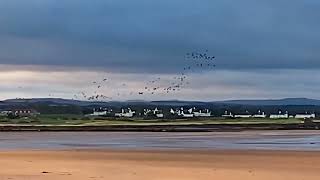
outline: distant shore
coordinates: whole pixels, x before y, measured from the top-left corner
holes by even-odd
[[[204,132],[227,131],[235,131],[258,130],[316,130],[320,128],[320,124],[315,123],[313,124],[305,124],[299,123],[293,124],[275,124],[272,123],[268,124],[205,124],[201,125],[197,124],[181,125],[97,125],[93,126],[79,125],[31,125],[9,124],[0,124],[0,131],[117,131],[140,132]]]
[[[21,180],[25,179],[36,180],[57,180],[55,179],[80,180],[90,179],[97,180],[103,179],[116,180],[120,179],[141,180],[158,180],[162,179],[171,180],[210,180],[214,179],[229,180],[281,180],[285,179],[296,180],[306,179],[311,180],[318,180],[319,176],[320,152],[276,151],[243,151],[239,150],[233,151],[212,150],[208,151],[187,150],[161,151],[152,151],[148,150],[138,151],[100,150],[82,150],[44,151],[31,151],[17,150],[15,151],[0,151],[0,163],[6,165],[1,167],[0,179],[10,179]]]

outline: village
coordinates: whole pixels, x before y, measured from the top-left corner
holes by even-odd
[[[118,119],[116,118],[128,119],[133,118],[156,119],[215,119],[279,119],[316,119],[316,113],[310,113],[306,112],[301,114],[291,114],[287,111],[282,111],[280,110],[276,113],[270,113],[268,114],[261,110],[258,110],[255,114],[245,110],[245,113],[238,114],[231,111],[226,110],[223,114],[215,114],[207,108],[198,108],[194,107],[190,108],[181,107],[177,108],[171,108],[164,110],[156,107],[154,108],[147,108],[136,110],[133,108],[128,107],[115,110],[111,108],[100,107],[98,108],[93,108],[90,113],[81,115],[84,117],[91,119],[96,119],[108,117]],[[25,117],[38,117],[41,113],[34,109],[25,109],[21,109],[5,110],[0,111],[0,117],[6,117],[11,119]],[[62,116],[66,114],[60,114]]]
[[[195,107],[191,108],[185,108],[181,107],[176,109],[172,108],[166,113],[162,110],[158,108],[150,109],[143,109],[143,112],[139,113],[131,108],[122,108],[120,112],[115,112],[111,109],[101,107],[93,109],[93,113],[87,116],[105,116],[123,118],[143,117],[158,118],[174,117],[179,118],[207,118],[211,117],[232,118],[259,118],[282,119],[287,119],[291,118],[300,119],[312,119],[316,118],[316,114],[307,112],[303,114],[297,114],[293,115],[286,111],[281,111],[281,110],[276,113],[272,114],[267,114],[260,110],[255,113],[251,113],[247,111],[243,114],[235,114],[230,111],[225,111],[224,115],[215,115],[208,109],[199,109]]]

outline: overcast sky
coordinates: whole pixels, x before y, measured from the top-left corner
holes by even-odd
[[[298,97],[319,98],[320,66],[320,0],[244,0],[240,1],[230,0],[163,0],[159,1],[139,0],[59,0],[0,0],[0,77],[2,82],[0,86],[0,99],[22,97],[45,97],[49,96],[71,98],[79,91],[94,92],[89,83],[102,77],[108,76],[110,84],[103,87],[100,92],[115,99],[123,100],[132,99],[171,99],[206,100]],[[145,86],[145,82],[159,76],[166,81],[181,72],[182,66],[188,63],[184,57],[187,52],[206,50],[215,57],[215,70],[201,69],[188,74],[190,84],[179,92],[167,94],[160,93],[140,96],[136,93]]]

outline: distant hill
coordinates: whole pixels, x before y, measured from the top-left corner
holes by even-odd
[[[320,105],[320,100],[304,98],[287,98],[283,99],[279,99],[261,100],[236,100],[224,101],[214,102],[217,103],[229,104],[248,105],[253,105],[258,106],[256,105],[263,106],[267,106],[271,105],[276,106],[295,105]]]
[[[136,105],[140,105],[163,106],[195,106],[218,105],[241,105],[264,106],[277,106],[298,105],[315,105],[320,106],[320,100],[304,98],[292,98],[278,99],[256,100],[239,100],[217,101],[208,102],[194,101],[183,101],[177,100],[155,101],[144,101],[140,100],[120,101],[96,102],[76,100],[56,98],[32,98],[30,99],[10,99],[2,101],[1,100],[1,104],[20,104],[24,103],[33,104],[45,104],[68,105],[86,106],[95,105],[102,105],[117,106]]]
[[[64,105],[87,105],[91,104],[91,102],[75,100],[68,99],[56,98],[32,98],[28,99],[9,99],[2,101],[2,103],[7,104],[21,104],[25,103],[30,104],[46,104],[51,105],[49,104]]]

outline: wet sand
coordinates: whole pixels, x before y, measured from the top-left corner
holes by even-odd
[[[17,150],[13,151],[0,151],[0,179],[33,180],[55,180],[59,179],[78,180],[97,180],[101,179],[116,180],[210,180],[214,179],[223,180],[282,180],[286,179],[295,180],[318,180],[320,175],[320,152],[274,151],[216,150],[199,151],[197,150],[165,150],[161,151],[151,150],[66,150],[57,150],[53,151],[47,150],[36,151],[24,150]]]
[[[320,151],[320,136],[319,131],[294,131],[253,131],[231,132],[204,132],[200,133],[191,132],[185,133],[151,132],[63,132],[0,132],[0,150],[18,150],[22,149],[29,150],[51,150],[74,149],[124,149],[139,150],[152,149],[156,150],[163,149],[187,149],[191,150],[198,149],[204,149],[217,150],[221,149],[238,150],[288,150],[311,151]]]

